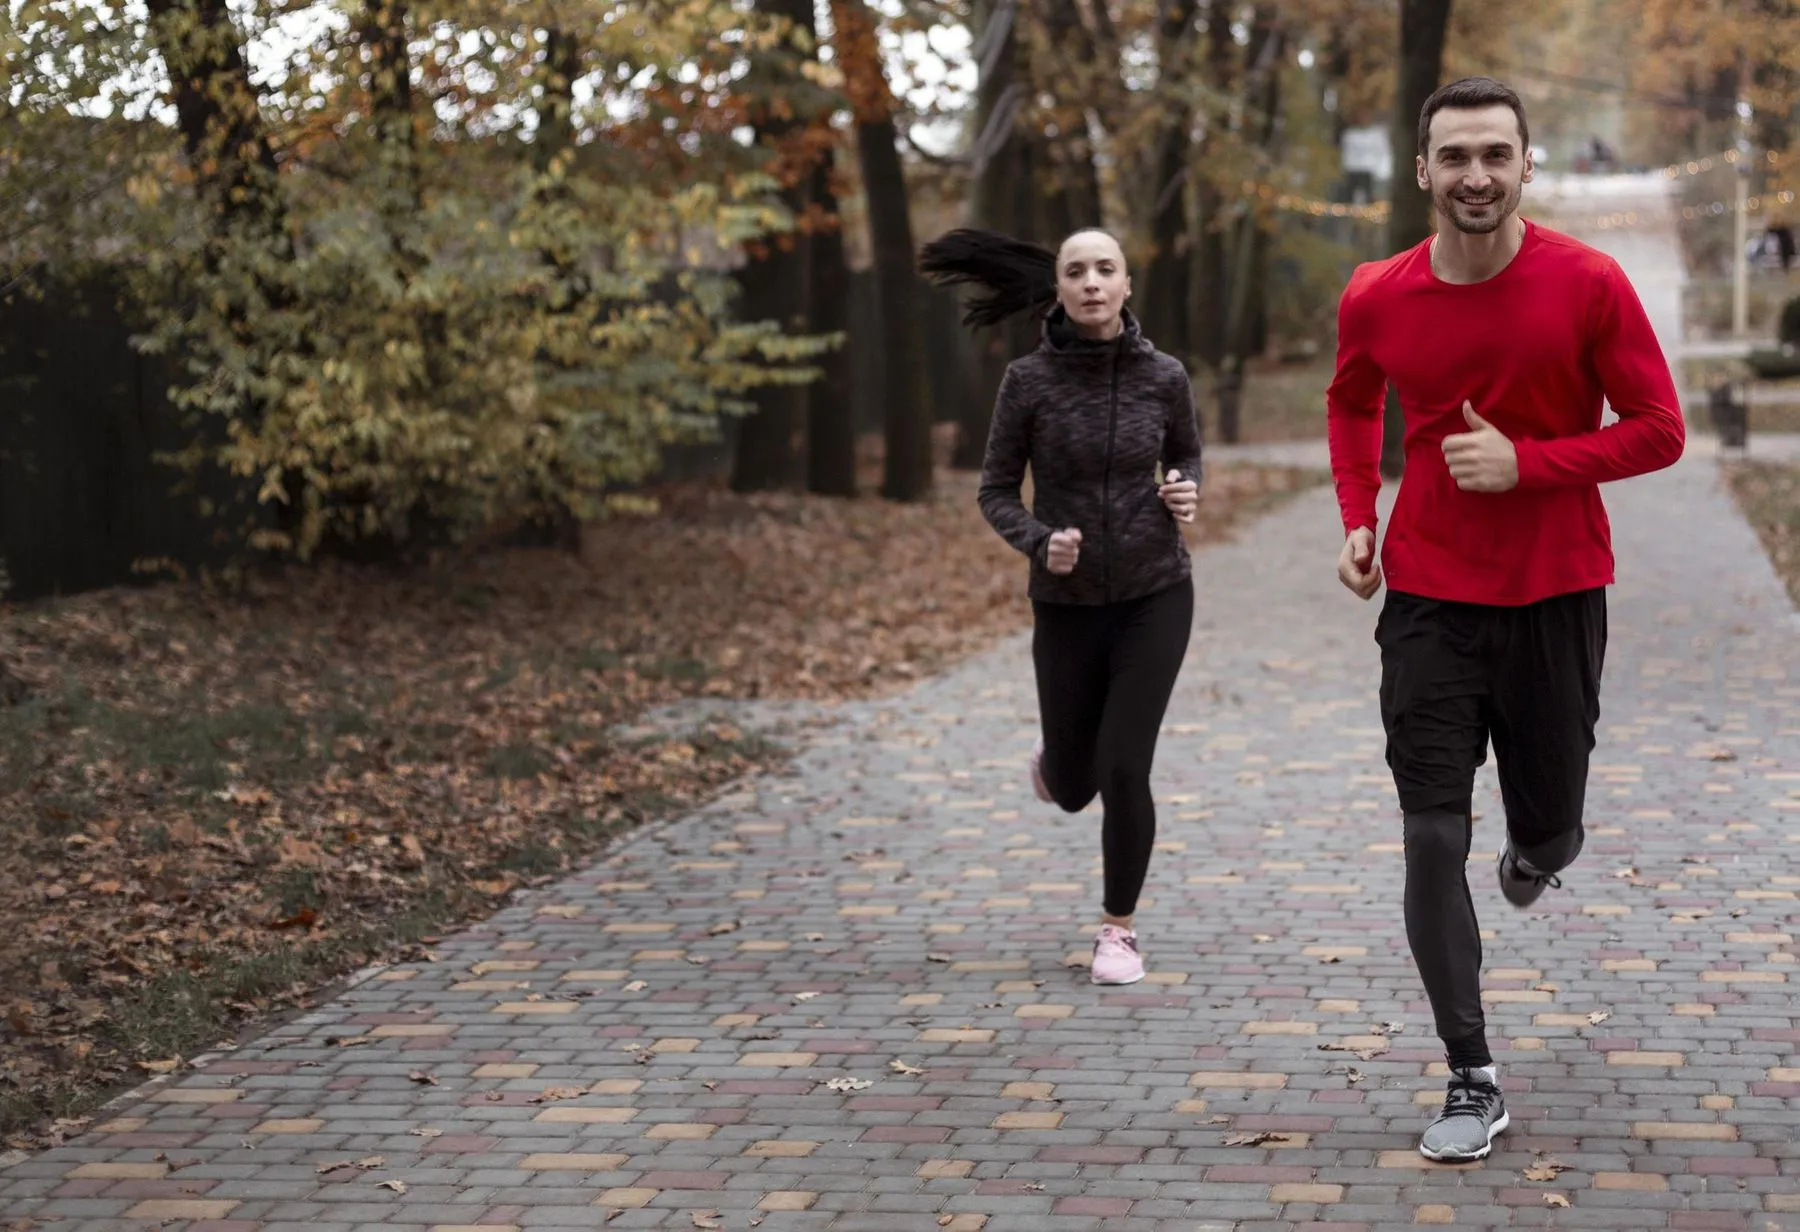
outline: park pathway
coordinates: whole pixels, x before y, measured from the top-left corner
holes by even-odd
[[[1369,1229],[1423,1226],[1800,1230],[1800,1026],[1794,934],[1800,915],[1800,642],[1789,603],[1701,453],[1665,473],[1608,491],[1621,560],[1586,857],[1531,913],[1508,910],[1491,881],[1499,805],[1484,776],[1472,879],[1488,944],[1487,997],[1515,1126],[1480,1166],[1432,1167],[1415,1154],[1416,1133],[1442,1095],[1442,1067],[1401,932],[1399,830],[1375,712],[1374,606],[1355,603],[1332,576],[1338,532],[1328,490],[1310,493],[1200,557],[1196,634],[1163,736],[1156,778],[1164,829],[1140,920],[1153,977],[1132,989],[1095,989],[1082,970],[1097,902],[1097,816],[1066,817],[1035,804],[1023,779],[1035,713],[1025,638],[1017,638],[900,697],[842,708],[784,774],[755,781],[681,822],[641,833],[601,863],[442,943],[434,960],[375,972],[323,1009],[125,1102],[83,1138],[0,1171],[0,1228],[238,1232],[538,1228],[1064,1232],[1092,1229]],[[1654,298],[1673,249],[1645,233],[1616,232],[1617,252]]]

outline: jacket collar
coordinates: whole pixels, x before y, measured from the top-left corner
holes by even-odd
[[[1102,341],[1088,339],[1079,334],[1069,321],[1067,311],[1058,303],[1043,320],[1039,350],[1061,358],[1075,360],[1090,359],[1097,360],[1108,359],[1115,355],[1154,353],[1156,347],[1143,335],[1140,323],[1128,307],[1121,311],[1122,329],[1114,339]]]

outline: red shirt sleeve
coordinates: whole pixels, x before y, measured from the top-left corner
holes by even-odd
[[[1377,528],[1376,500],[1381,486],[1379,467],[1382,444],[1383,410],[1387,380],[1385,372],[1377,365],[1369,349],[1370,327],[1362,302],[1360,278],[1354,274],[1340,301],[1338,317],[1338,348],[1335,374],[1326,394],[1328,448],[1345,535],[1359,527]]]
[[[1520,487],[1595,484],[1627,478],[1668,467],[1681,457],[1685,443],[1685,424],[1669,367],[1637,294],[1618,265],[1608,259],[1596,283],[1590,338],[1592,361],[1606,399],[1620,420],[1615,425],[1571,436],[1545,440],[1520,439],[1515,442]]]

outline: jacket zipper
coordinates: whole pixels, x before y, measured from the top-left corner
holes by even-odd
[[[1118,382],[1119,348],[1115,342],[1112,355],[1109,378],[1109,423],[1103,475],[1103,523],[1102,527],[1103,585],[1105,602],[1112,603],[1111,569],[1112,547],[1110,532],[1110,480],[1114,454],[1118,403]]]

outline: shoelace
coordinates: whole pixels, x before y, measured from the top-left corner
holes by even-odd
[[[1562,884],[1558,875],[1554,874],[1542,874],[1528,871],[1515,854],[1509,862],[1511,874],[1515,879],[1535,881],[1554,889],[1562,889]]]
[[[1440,1119],[1463,1115],[1474,1115],[1484,1120],[1488,1119],[1500,1098],[1500,1091],[1496,1086],[1472,1077],[1458,1075],[1449,1085]]]

